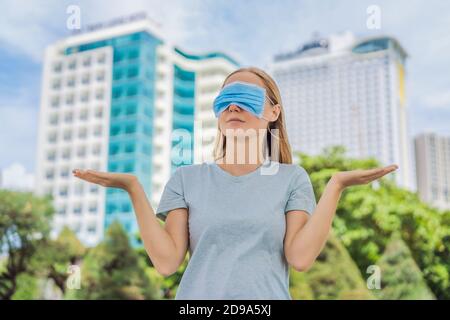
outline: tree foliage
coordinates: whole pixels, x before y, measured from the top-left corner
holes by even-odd
[[[450,211],[442,212],[420,201],[417,194],[399,187],[390,178],[386,177],[370,185],[354,186],[346,189],[342,194],[333,223],[333,228],[337,237],[341,240],[358,266],[361,272],[365,272],[368,266],[375,264],[380,258],[387,245],[392,234],[397,231],[411,250],[412,256],[423,273],[427,283],[438,299],[450,299],[449,275],[450,271]],[[333,172],[376,167],[380,165],[376,160],[372,159],[363,160],[346,158],[344,147],[326,148],[322,154],[314,156],[299,153],[300,163],[310,175],[318,201],[324,188]]]
[[[147,275],[145,262],[140,259],[138,254],[131,246],[127,235],[120,223],[116,221],[110,225],[106,233],[104,240],[97,246],[89,250],[82,264],[81,273],[82,278],[80,290],[74,290],[74,297],[80,299],[156,299],[160,298],[157,288]]]
[[[54,212],[51,202],[51,198],[47,197],[37,197],[28,192],[16,192],[5,190],[0,190],[0,255],[6,255],[4,265],[0,271],[0,299],[11,299],[17,289],[19,277],[25,273],[33,274],[35,271],[31,262],[33,256],[38,249],[47,240],[50,230],[50,220]]]

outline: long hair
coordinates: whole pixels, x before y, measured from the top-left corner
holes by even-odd
[[[280,163],[292,164],[292,157],[291,148],[288,139],[287,132],[285,126],[285,117],[279,89],[273,78],[264,71],[255,67],[244,67],[236,70],[229,74],[225,79],[222,85],[223,88],[228,78],[234,74],[240,72],[251,72],[260,78],[264,83],[269,100],[275,105],[280,104],[280,113],[276,121],[270,122],[267,129],[271,132],[273,129],[277,129],[274,137],[278,142],[278,148],[272,148],[272,134],[266,134],[266,145],[269,158],[272,160],[276,159]],[[226,136],[222,134],[218,124],[217,133],[214,145],[213,155],[215,160],[225,157],[226,143]],[[278,157],[272,154],[273,150],[278,150]]]

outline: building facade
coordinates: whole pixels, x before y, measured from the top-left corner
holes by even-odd
[[[196,55],[186,53],[165,39],[158,28],[148,18],[69,37],[47,47],[43,73],[38,135],[36,183],[35,188],[38,194],[52,194],[56,211],[54,222],[53,235],[57,235],[64,225],[71,227],[86,245],[95,245],[102,238],[106,228],[115,220],[121,223],[135,244],[138,227],[129,197],[122,189],[106,188],[84,182],[72,176],[72,168],[93,169],[103,171],[132,173],[138,177],[153,207],[156,208],[166,182],[177,166],[210,160],[217,126],[217,121],[212,110],[212,102],[226,76],[238,67],[237,62],[225,54],[215,53]]]
[[[405,87],[405,62],[407,55],[397,40],[391,37],[376,37],[357,39],[350,31],[325,38],[318,37],[303,45],[295,52],[277,55],[269,68],[280,88],[286,114],[286,125],[293,150],[313,154],[321,153],[326,146],[341,145],[346,148],[348,156],[359,158],[374,157],[384,165],[395,163],[399,165],[399,169],[391,175],[399,185],[411,189],[415,189],[411,160],[413,156],[408,133]]]
[[[417,174],[417,187],[420,198],[424,201],[432,205],[441,209],[450,209],[450,137],[439,136],[433,133],[423,133],[415,136],[415,151]]]

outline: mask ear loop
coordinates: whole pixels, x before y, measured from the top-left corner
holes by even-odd
[[[268,125],[267,129],[271,135],[273,137],[278,140],[279,140],[279,137],[278,136],[273,134],[270,128],[270,123],[269,126]],[[268,95],[266,93],[266,97],[269,101],[271,105],[271,107],[274,107],[276,105]]]
[[[271,156],[269,155],[269,151],[267,137],[267,131],[266,134],[264,137],[264,159],[263,163],[267,164],[268,163],[271,161]]]
[[[222,159],[225,157],[224,147],[225,141],[225,137],[219,127],[219,139],[218,146],[220,150],[221,151],[217,150],[218,155],[217,153],[217,157],[218,156],[215,160]]]

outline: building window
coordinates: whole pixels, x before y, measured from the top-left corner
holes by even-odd
[[[98,192],[98,188],[99,189],[97,185],[95,185],[91,184],[90,187],[90,193],[95,194],[99,193]]]
[[[67,210],[66,206],[60,206],[57,212],[59,215],[65,215]]]
[[[113,78],[114,80],[118,80],[121,79],[123,74],[121,70],[115,70],[113,74]]]
[[[90,166],[95,170],[99,171],[100,169],[100,164],[97,162],[94,163]]]
[[[96,78],[97,81],[99,82],[103,82],[105,78],[105,74],[102,70],[101,72],[98,72]]]
[[[53,189],[52,187],[49,187],[45,188],[45,194],[48,195],[52,195],[53,193]]]
[[[56,159],[56,151],[49,151],[47,154],[47,160],[50,161],[55,161]]]
[[[83,66],[85,67],[89,67],[91,64],[91,59],[90,57],[86,57],[83,61]]]
[[[70,149],[66,148],[68,149],[64,149],[62,153],[62,158],[65,160],[69,160],[70,158],[71,153]]]
[[[89,208],[89,212],[92,213],[96,213],[97,211],[97,204],[95,203],[90,203]]]
[[[81,96],[81,102],[85,103],[89,101],[89,93],[87,92],[83,92]]]
[[[125,152],[128,153],[133,153],[135,150],[135,146],[132,142],[131,144],[127,144],[125,147]]]
[[[49,134],[48,139],[49,143],[56,143],[57,139],[57,133],[55,132],[53,132]]]
[[[51,180],[53,180],[54,176],[54,170],[52,169],[48,170],[47,169],[46,175],[46,179]]]
[[[76,223],[78,224],[75,224],[74,229],[73,229],[75,233],[79,236],[80,230],[81,232],[81,227],[80,223]]]
[[[66,130],[63,135],[64,142],[65,141],[71,141],[72,134],[71,130]]]
[[[77,156],[80,157],[84,157],[86,153],[86,148],[83,146],[82,146],[78,148],[77,152]]]
[[[96,126],[94,130],[94,136],[97,136],[98,137],[102,135],[102,127],[100,126]]]
[[[78,215],[82,213],[82,204],[80,203],[76,203],[78,204],[75,204],[73,209],[73,213]]]
[[[51,100],[51,106],[54,108],[58,107],[60,102],[59,97],[53,97]]]
[[[62,197],[66,197],[68,194],[68,188],[67,186],[63,186],[61,187],[60,187],[59,191],[59,195]]]
[[[125,128],[125,133],[127,134],[131,134],[136,132],[136,126],[133,124],[129,125],[128,124]]]
[[[73,117],[73,116],[72,112],[68,112],[70,113],[66,113],[64,119],[65,123],[72,123]]]
[[[61,72],[62,70],[62,63],[60,62],[56,62],[53,66],[53,71],[57,73]]]
[[[116,136],[116,135],[120,134],[121,130],[121,129],[120,125],[113,125],[110,130],[110,135],[112,136]]]
[[[93,234],[96,232],[96,226],[92,224],[90,225],[89,225],[88,229],[88,233]]]
[[[69,105],[73,105],[74,101],[74,95],[72,94],[70,94],[66,96],[66,104]]]
[[[95,112],[96,119],[97,118],[102,118],[103,115],[103,111],[102,107],[98,107]]]
[[[66,83],[68,87],[74,87],[75,85],[75,79],[74,77],[70,77],[68,78]]]
[[[66,166],[66,168],[63,168],[60,173],[60,176],[63,178],[67,178],[69,174],[69,170]]]
[[[82,77],[82,84],[84,85],[88,85],[90,82],[90,75],[88,74],[84,74]]]
[[[133,66],[128,69],[128,75],[127,73],[128,78],[134,78],[138,76],[138,73],[139,71],[137,67]]]
[[[101,152],[101,147],[100,145],[96,145],[94,146],[93,146],[92,150],[92,154],[95,155],[99,155]]]
[[[80,128],[79,131],[78,137],[81,139],[85,139],[87,136],[87,130],[84,126],[83,128]]]
[[[82,120],[87,120],[88,116],[88,111],[87,109],[83,109],[80,113],[79,119]]]
[[[110,155],[114,155],[118,153],[119,151],[119,146],[116,144],[112,144],[109,149],[109,153]]]
[[[61,88],[61,80],[59,79],[55,79],[52,84],[52,89],[56,90]]]
[[[132,163],[126,163],[124,167],[124,172],[133,172],[134,170],[134,164]]]
[[[98,100],[102,100],[104,97],[104,91],[102,90],[98,90],[96,93],[96,99]]]
[[[74,70],[76,67],[76,60],[71,60],[68,65],[68,67],[70,70]]]
[[[84,189],[83,184],[79,183],[81,184],[76,184],[75,187],[74,193],[77,195],[83,195]]]
[[[97,58],[97,62],[100,64],[104,64],[106,61],[106,55],[104,54],[100,54]]]
[[[137,90],[138,92],[137,86],[134,85],[130,86],[127,90],[127,96],[136,96],[137,94]]]
[[[130,212],[131,210],[131,205],[128,203],[124,203],[122,206],[122,211],[125,212]]]
[[[57,114],[53,114],[50,116],[49,123],[52,125],[57,125],[58,123],[58,116]]]

